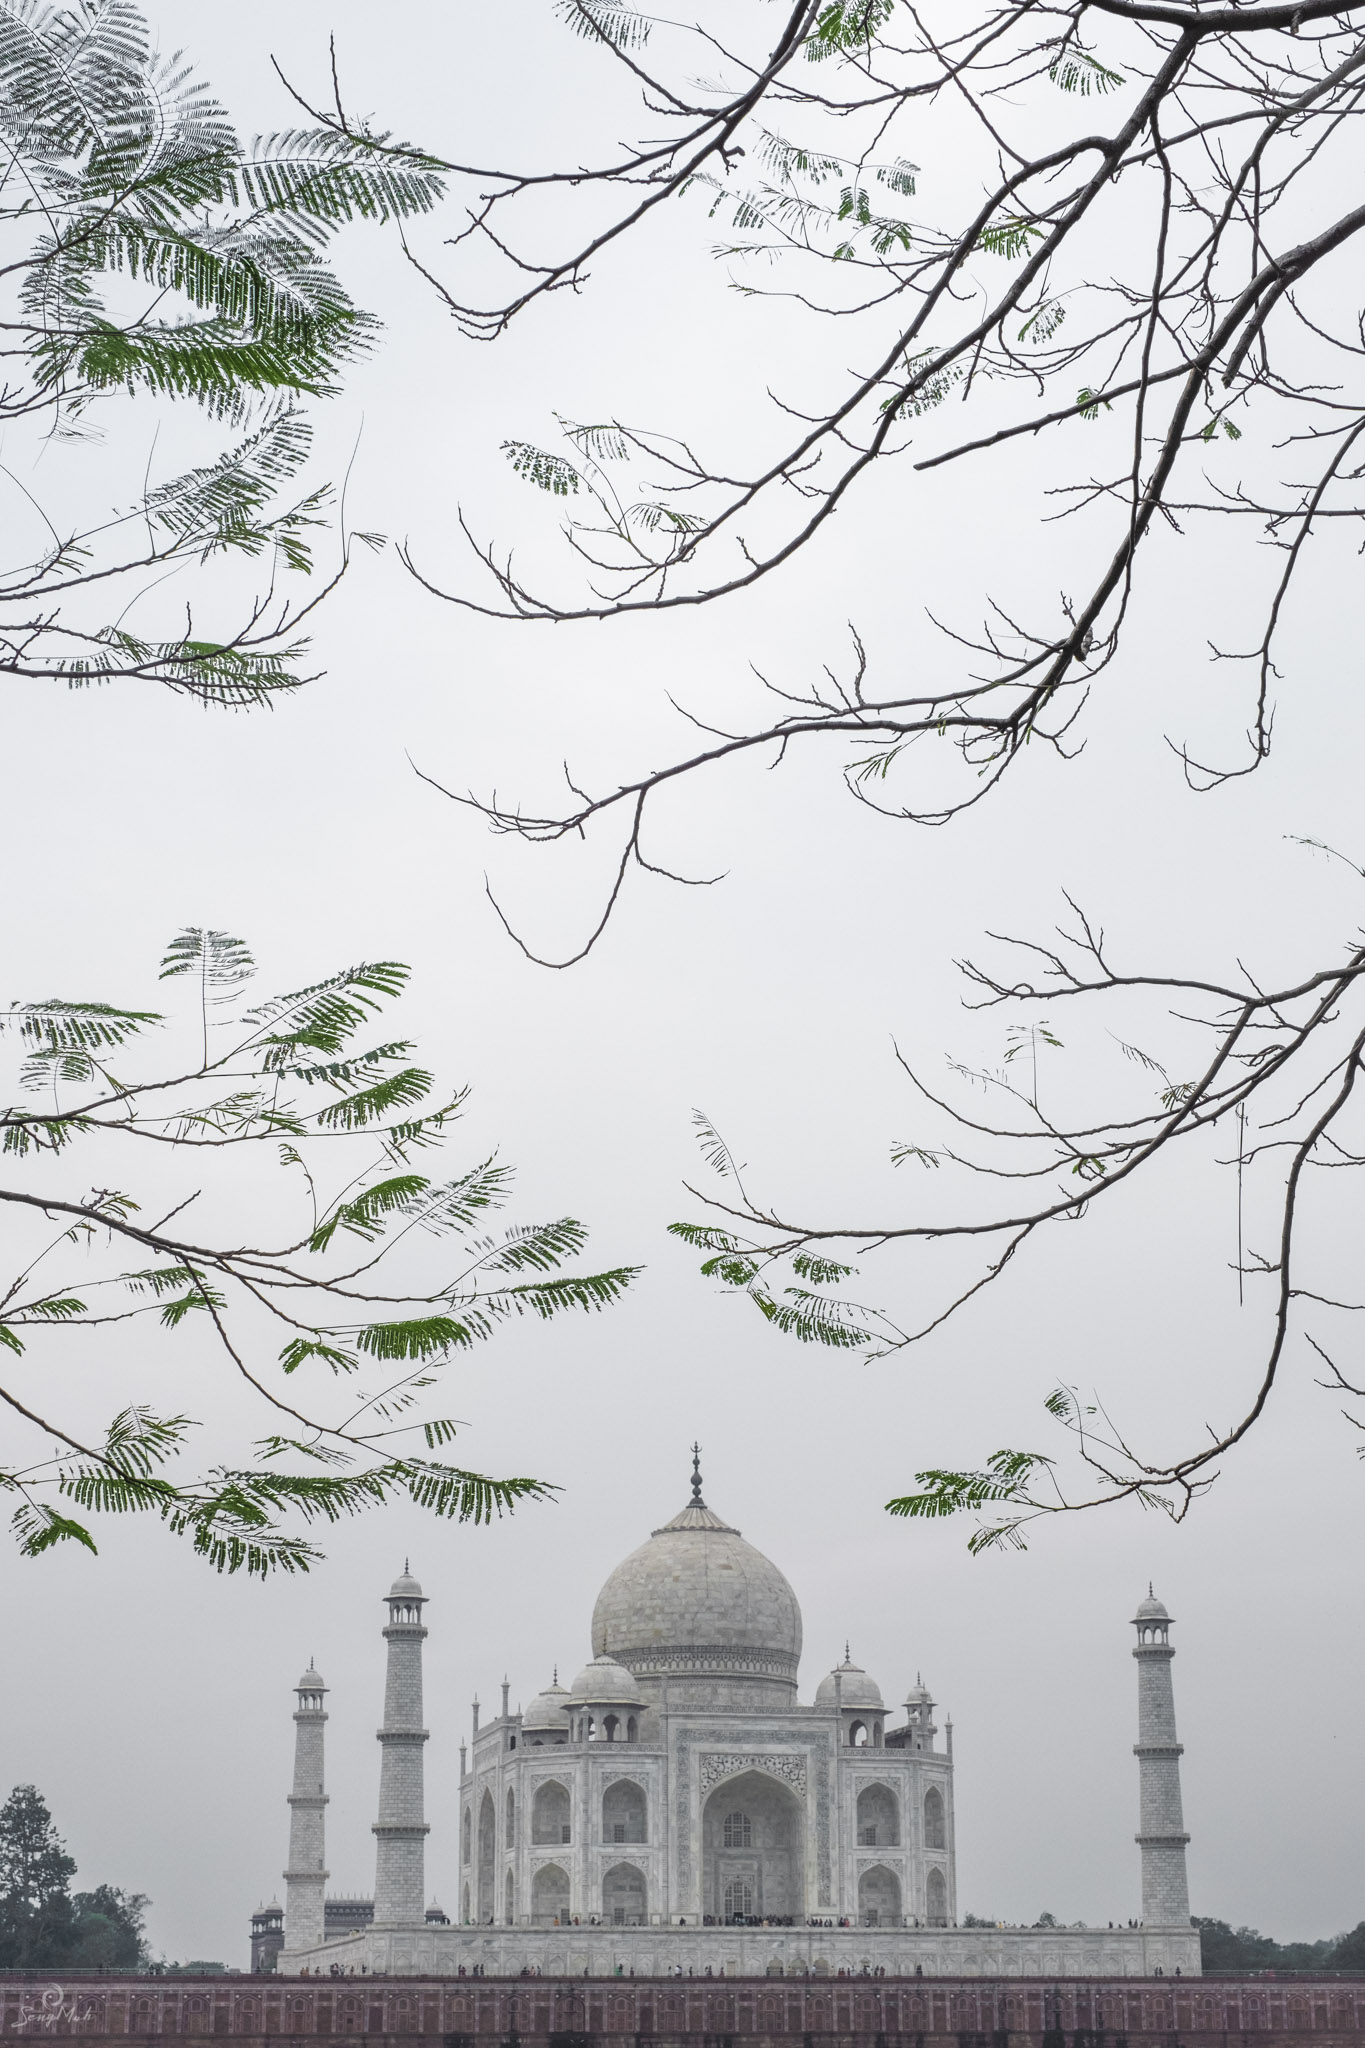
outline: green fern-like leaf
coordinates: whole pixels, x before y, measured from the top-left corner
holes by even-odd
[[[578,470],[566,459],[522,441],[506,441],[500,445],[516,473],[540,489],[557,496],[575,495],[579,490],[583,480]]]
[[[919,1492],[887,1501],[886,1513],[910,1519],[937,1519],[999,1503],[1028,1504],[1028,1482],[1035,1471],[1050,1467],[1052,1461],[1042,1455],[1003,1449],[991,1455],[984,1470],[957,1471],[933,1468],[915,1474]]]
[[[422,1176],[407,1174],[388,1177],[341,1204],[317,1226],[310,1239],[310,1249],[318,1252],[327,1248],[339,1228],[372,1242],[382,1235],[392,1215],[411,1213],[414,1202],[428,1190],[429,1182]]]
[[[629,451],[627,439],[622,429],[614,423],[603,425],[583,425],[562,421],[566,436],[584,456],[600,462],[625,460]]]
[[[1048,70],[1049,79],[1062,91],[1083,96],[1107,94],[1123,86],[1126,81],[1123,75],[1103,65],[1089,52],[1072,43],[1060,49]]]
[[[331,1366],[334,1372],[353,1372],[358,1369],[358,1362],[353,1354],[322,1339],[295,1338],[285,1345],[279,1355],[281,1366],[286,1374],[292,1373],[308,1360],[316,1358]]]
[[[73,1540],[97,1555],[97,1546],[90,1532],[86,1527],[45,1504],[26,1503],[12,1517],[12,1526],[19,1541],[20,1554],[30,1558],[39,1556],[59,1543]]]
[[[587,1229],[574,1218],[562,1218],[543,1226],[519,1226],[508,1232],[500,1248],[484,1261],[484,1270],[491,1272],[516,1272],[531,1269],[548,1272],[582,1251],[588,1237]]]
[[[1016,217],[1008,217],[990,224],[981,232],[976,246],[983,251],[1012,260],[1027,253],[1035,240],[1041,239],[1043,230],[1034,222]]]
[[[445,1314],[373,1324],[361,1329],[356,1338],[357,1348],[376,1358],[387,1360],[416,1360],[442,1357],[452,1350],[468,1348],[476,1341],[478,1318],[467,1314],[463,1322]]]
[[[159,1314],[160,1321],[166,1328],[177,1328],[192,1312],[220,1309],[226,1305],[223,1295],[196,1276],[196,1285],[185,1294],[163,1302]]]
[[[839,55],[854,55],[866,51],[874,39],[877,31],[894,12],[895,0],[832,0],[819,15],[805,45],[805,53],[808,61],[820,61]]]
[[[792,1267],[798,1276],[808,1280],[814,1285],[828,1285],[851,1276],[856,1270],[852,1267],[811,1253],[799,1252],[792,1258]]]
[[[319,1128],[336,1131],[363,1129],[427,1098],[433,1084],[432,1074],[420,1068],[408,1067],[385,1077],[366,1088],[346,1096],[319,1112],[314,1119]]]
[[[244,942],[222,931],[187,928],[171,941],[161,963],[159,979],[193,976],[210,995],[209,1001],[232,1001],[232,992],[255,973],[255,962]]]
[[[328,130],[294,130],[257,140],[249,156],[233,166],[230,176],[231,193],[263,211],[303,217],[334,227],[357,220],[384,222],[417,218],[433,211],[444,191],[447,177],[437,161],[411,145],[395,145],[390,135],[340,136]]]
[[[402,993],[411,970],[398,962],[370,962],[348,969],[305,988],[270,1000],[247,1014],[246,1022],[273,1028],[262,1036],[264,1068],[269,1072],[290,1067],[304,1053],[340,1054],[351,1034],[387,1001]]]
[[[732,1252],[740,1249],[738,1240],[729,1232],[710,1225],[702,1225],[685,1222],[674,1222],[668,1226],[668,1232],[695,1248],[712,1252]]]
[[[87,1305],[75,1296],[55,1296],[23,1306],[22,1314],[25,1318],[53,1322],[71,1321],[88,1314]]]
[[[44,1056],[101,1051],[123,1045],[147,1026],[163,1021],[159,1013],[126,1011],[103,1003],[50,999],[44,1002],[16,1003],[0,1013],[0,1031],[16,1031],[25,1044]]]
[[[442,1518],[483,1525],[512,1511],[521,1501],[550,1499],[559,1489],[546,1482],[525,1478],[498,1480],[480,1474],[414,1460],[402,1468],[409,1496],[416,1504]]]
[[[575,33],[589,40],[603,41],[620,50],[640,49],[647,43],[652,25],[649,18],[619,0],[556,0],[556,11]]]
[[[528,1282],[506,1289],[502,1297],[518,1312],[529,1310],[545,1321],[567,1309],[601,1310],[619,1300],[641,1269],[637,1267],[622,1267],[590,1275],[561,1275],[548,1280]]]

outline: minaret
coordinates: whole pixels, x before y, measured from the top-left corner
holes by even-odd
[[[283,1874],[286,1884],[284,1943],[291,1950],[304,1950],[320,1945],[324,1939],[325,1852],[324,1729],[327,1718],[323,1703],[327,1688],[311,1662],[297,1685],[295,1763],[293,1789],[289,1796],[290,1816],[288,1867]]]
[[[406,1567],[387,1595],[389,1622],[383,1631],[388,1647],[384,1724],[377,1734],[382,1747],[378,1820],[373,1826],[377,1841],[374,1925],[423,1926],[425,1904],[423,1750],[428,1734],[423,1726],[421,1646],[427,1633],[421,1619],[425,1596]]]
[[[1139,1663],[1139,1740],[1135,1745],[1140,1777],[1140,1830],[1136,1837],[1142,1858],[1142,1922],[1149,1926],[1190,1926],[1185,1854],[1188,1837],[1183,1825],[1179,1760],[1184,1748],[1176,1739],[1171,1664],[1175,1652],[1167,1638],[1172,1619],[1149,1585],[1149,1596],[1140,1603],[1133,1621],[1139,1636],[1133,1654]]]

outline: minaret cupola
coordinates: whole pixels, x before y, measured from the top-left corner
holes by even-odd
[[[324,1710],[324,1697],[328,1689],[323,1679],[316,1669],[311,1659],[310,1666],[297,1683],[298,1712],[302,1714],[322,1714]]]
[[[421,1626],[421,1611],[426,1601],[419,1582],[412,1576],[405,1559],[404,1571],[394,1582],[385,1598],[390,1609],[389,1618],[390,1626]]]

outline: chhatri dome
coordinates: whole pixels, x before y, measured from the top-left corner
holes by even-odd
[[[863,1668],[852,1662],[849,1649],[846,1644],[845,1661],[820,1681],[815,1697],[816,1709],[830,1711],[838,1704],[844,1710],[885,1711],[885,1704],[879,1687]]]
[[[573,1703],[589,1705],[642,1705],[639,1689],[630,1672],[609,1656],[599,1655],[579,1672],[573,1683],[570,1696]]]
[[[568,1725],[565,1711],[569,1705],[570,1697],[568,1690],[558,1684],[557,1673],[554,1682],[534,1697],[522,1716],[522,1728],[528,1735],[534,1732],[550,1732],[567,1736]]]
[[[794,1695],[802,1641],[801,1613],[794,1593],[781,1570],[706,1505],[702,1496],[699,1453],[694,1445],[691,1501],[611,1572],[594,1605],[591,1635],[595,1657],[608,1657],[653,1691],[663,1679],[729,1681]]]

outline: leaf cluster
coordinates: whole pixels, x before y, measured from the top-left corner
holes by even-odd
[[[458,1425],[425,1412],[425,1397],[451,1359],[489,1340],[504,1322],[606,1310],[623,1296],[635,1268],[579,1269],[588,1233],[574,1217],[488,1228],[512,1194],[511,1169],[489,1158],[444,1181],[413,1169],[411,1156],[443,1145],[465,1097],[440,1093],[406,1037],[374,1034],[375,1017],[404,993],[409,971],[398,961],[363,962],[261,1001],[248,989],[256,970],[251,950],[230,932],[192,927],[170,941],[159,971],[171,994],[189,997],[190,1019],[98,1001],[15,1002],[0,1015],[0,1033],[16,1043],[20,1075],[43,1099],[0,1109],[5,1150],[15,1163],[55,1158],[66,1174],[37,1193],[21,1174],[0,1190],[15,1225],[43,1217],[52,1232],[0,1287],[0,1350],[16,1361],[60,1338],[59,1360],[46,1363],[42,1412],[0,1387],[37,1449],[8,1448],[0,1472],[20,1553],[34,1558],[63,1543],[95,1550],[98,1517],[150,1514],[219,1571],[305,1570],[318,1554],[313,1529],[402,1498],[438,1516],[480,1523],[554,1491],[546,1480],[486,1476],[438,1456]],[[90,1442],[64,1420],[62,1362],[97,1356],[109,1325],[130,1323],[190,1347],[201,1378],[217,1363],[246,1383],[273,1423],[250,1457],[193,1470],[194,1418],[131,1402]],[[274,1169],[296,1226],[273,1242],[242,1245],[182,1219],[203,1204],[231,1152],[248,1147],[259,1175]],[[90,1190],[75,1156],[83,1146],[126,1161],[126,1186]],[[168,1158],[187,1186],[173,1206],[135,1192],[146,1168]],[[392,1442],[414,1431],[422,1441],[416,1456]]]
[[[77,532],[49,530],[34,559],[12,565],[0,582],[0,674],[83,687],[123,679],[151,681],[213,707],[255,706],[306,681],[298,623],[317,598],[273,603],[276,572],[311,573],[316,532],[327,522],[328,489],[298,485],[312,435],[301,404],[336,391],[343,368],[371,345],[378,323],[352,301],[329,260],[329,245],[349,222],[406,222],[432,211],[445,186],[435,162],[359,125],[340,136],[323,124],[243,141],[221,103],[183,56],[160,53],[134,0],[0,0],[0,290],[9,370],[0,397],[0,427],[26,423],[41,437],[89,438],[93,409],[114,395],[192,403],[233,435],[216,459],[147,487],[138,501]],[[204,631],[182,607],[178,633],[132,632],[123,623],[131,598],[177,568],[228,552],[268,561],[271,580],[234,631]],[[107,584],[122,594],[110,618],[91,613]]]

